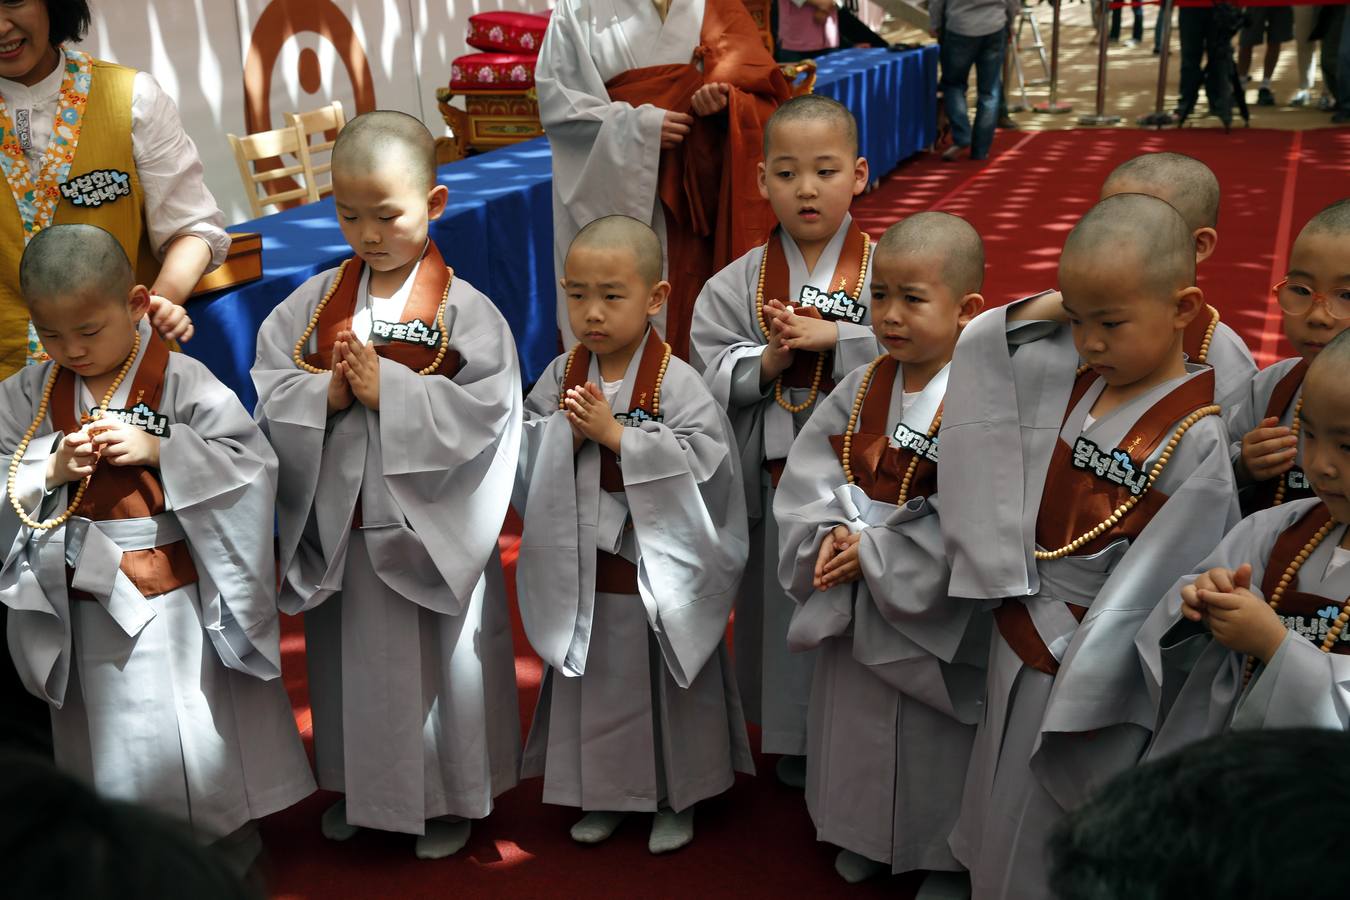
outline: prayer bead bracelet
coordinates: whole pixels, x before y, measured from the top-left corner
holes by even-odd
[[[1053,551],[1034,550],[1034,559],[1042,561],[1055,560],[1071,555],[1119,523],[1137,504],[1140,499],[1154,484],[1166,466],[1182,437],[1195,423],[1206,417],[1220,414],[1220,406],[1210,405],[1197,410],[1182,421],[1151,470],[1143,490],[1138,495],[1133,495],[1117,508],[1103,521],[1065,546]]]
[[[777,404],[793,415],[812,407],[818,398],[820,385],[823,379],[825,358],[823,353],[817,351],[817,357],[808,396],[802,403],[793,404],[785,400],[781,373],[775,380],[774,397]],[[759,268],[756,295],[756,319],[762,334],[766,341],[770,341],[770,331],[764,317],[764,288],[767,274],[768,248],[766,243]],[[870,238],[864,234],[864,240],[860,268],[852,298],[855,302],[861,293],[867,270],[871,249]]]
[[[293,351],[292,358],[297,368],[312,374],[330,374],[332,369],[316,367],[303,360],[303,351],[309,339],[317,327],[321,314],[341,282],[351,259],[342,261],[337,275],[317,306]],[[449,343],[444,318],[450,288],[453,282],[453,272],[447,268],[450,277],[447,281],[436,315],[436,324],[440,334],[440,341],[437,354],[432,363],[425,368],[415,371],[420,376],[432,374],[439,368],[448,352]]]
[[[1287,485],[1287,473],[1281,473],[1274,494],[1272,505],[1277,506],[1283,503],[1286,495]],[[1301,395],[1295,406],[1291,426],[1292,435],[1296,441],[1296,446],[1301,427],[1301,410],[1303,399]]]
[[[1284,594],[1307,559],[1338,523],[1334,519],[1327,522],[1304,546],[1287,567],[1267,602],[1272,610],[1276,610]],[[1350,619],[1350,599],[1347,599],[1320,646],[1321,653],[1330,653]],[[1255,668],[1256,658],[1248,654],[1244,665],[1243,680],[1244,687],[1249,683]]]
[[[888,358],[888,354],[882,354],[872,361],[865,374],[854,400],[843,440],[842,455],[842,463],[847,483],[854,484],[855,480],[851,465],[851,453],[852,437],[876,368]],[[909,489],[920,458],[918,453],[914,453],[902,481],[896,505],[904,505],[908,498]],[[935,416],[927,434],[930,439],[938,432],[942,418],[941,407]]]
[[[655,381],[653,392],[651,416],[655,419],[660,415],[661,391],[663,382],[672,354],[672,347],[667,343],[663,343],[664,353]],[[564,378],[570,372],[577,352],[582,345],[578,343],[569,352],[564,369]],[[560,392],[558,404],[559,410],[565,410],[565,392]]]
[[[82,478],[73,499],[63,513],[53,519],[42,522],[30,518],[23,509],[16,495],[16,483],[18,470],[22,459],[34,435],[46,417],[52,393],[61,369],[59,365],[53,363],[51,373],[44,386],[36,416],[18,445],[11,459],[7,479],[7,491],[11,505],[22,523],[33,530],[44,531],[58,527],[67,521],[79,506],[90,482],[92,474]],[[137,356],[141,341],[140,332],[137,328],[131,351],[98,406],[90,415],[91,420],[96,420],[105,416],[113,397],[128,373]]]

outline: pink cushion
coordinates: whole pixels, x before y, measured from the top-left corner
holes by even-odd
[[[500,11],[477,14],[470,17],[466,39],[469,46],[482,50],[509,53],[537,54],[549,20],[549,15]]]
[[[536,59],[534,55],[502,53],[479,53],[459,57],[453,61],[450,85],[451,90],[477,90],[498,89],[508,91],[528,89],[534,85],[534,70]]]

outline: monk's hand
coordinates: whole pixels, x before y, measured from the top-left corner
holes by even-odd
[[[569,389],[564,396],[564,408],[570,422],[587,438],[609,449],[617,455],[620,451],[623,428],[614,417],[612,409],[598,386],[588,381],[584,386]]]
[[[59,486],[91,475],[98,461],[98,450],[86,428],[62,437],[56,451],[48,458],[45,488],[49,491]]]
[[[160,438],[130,424],[113,419],[95,421],[90,425],[89,431],[102,459],[115,466],[142,466],[158,468],[160,459]]]
[[[715,82],[703,85],[693,95],[691,99],[691,106],[695,115],[702,116],[714,115],[727,109],[731,87],[730,83],[721,83]]]
[[[820,578],[822,590],[857,581],[862,576],[858,549],[862,534],[845,532],[842,537],[837,534],[837,529],[843,526],[837,526],[836,532],[831,535],[834,540],[836,553],[825,565]]]
[[[834,349],[838,341],[838,327],[836,323],[813,317],[799,314],[789,305],[778,318],[782,331],[783,341],[786,346],[794,350],[826,351]]]
[[[767,344],[761,354],[760,371],[761,388],[772,382],[792,364],[795,355],[792,349],[786,345],[783,333],[783,327],[778,318],[781,307],[775,309],[776,300],[764,306],[764,316],[770,332]]]
[[[823,536],[818,552],[813,574],[813,586],[818,590],[824,590],[827,586],[824,578],[825,568],[839,552],[839,543],[847,537],[849,533],[847,528],[842,525],[837,525]]]
[[[327,394],[327,414],[331,416],[350,407],[355,400],[346,374],[347,366],[343,360],[340,351],[345,342],[341,341],[335,341],[330,362],[331,371]]]
[[[1201,590],[1200,598],[1206,606],[1205,618],[1211,632],[1219,643],[1235,652],[1254,657],[1268,664],[1284,641],[1286,628],[1269,604],[1250,590],[1252,568],[1250,564],[1244,564],[1231,574],[1231,590]]]
[[[1240,467],[1246,480],[1259,482],[1280,476],[1292,468],[1297,454],[1298,439],[1289,427],[1281,426],[1277,417],[1270,417],[1263,420],[1243,437],[1240,458]]]
[[[163,339],[184,342],[190,340],[196,330],[191,319],[183,307],[162,296],[151,294],[148,314],[152,326]]]
[[[691,115],[670,110],[666,110],[662,124],[660,146],[662,150],[672,149],[681,144],[689,133],[694,120]]]
[[[378,411],[380,400],[380,369],[379,358],[372,344],[363,344],[352,332],[345,332],[346,338],[338,342],[343,368],[343,373],[355,398],[369,409]]]

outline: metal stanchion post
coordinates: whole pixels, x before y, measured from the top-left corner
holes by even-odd
[[[1163,17],[1160,35],[1159,64],[1154,112],[1137,118],[1138,125],[1161,127],[1172,123],[1174,119],[1170,113],[1164,111],[1166,98],[1170,53],[1170,38],[1173,4],[1173,0],[1163,0],[1159,15]]]
[[[1006,46],[1002,87],[1007,103],[1007,109],[1009,113],[1028,111],[1029,107],[1026,95],[1026,86],[1019,55],[1020,50],[1018,37],[1015,33],[1011,33],[1008,38]],[[1017,78],[1021,95],[1020,102],[1014,102],[1012,98],[1013,90],[1011,86],[1011,81],[1014,74]]]
[[[1058,99],[1058,69],[1059,65],[1060,25],[1061,18],[1060,13],[1061,0],[1052,0],[1052,27],[1050,73],[1049,100],[1045,103],[1035,105],[1034,110],[1039,113],[1058,114],[1072,112],[1072,105],[1060,103]]]
[[[1099,53],[1095,110],[1095,114],[1084,115],[1079,118],[1079,124],[1092,126],[1113,125],[1121,121],[1119,116],[1105,114],[1105,103],[1111,5],[1111,0],[1101,0],[1100,5],[1101,16],[1099,23]]]

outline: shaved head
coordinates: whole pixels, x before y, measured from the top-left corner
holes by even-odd
[[[396,167],[428,192],[436,185],[436,165],[435,140],[421,121],[405,113],[389,110],[376,110],[355,117],[341,129],[332,152],[332,170],[335,176],[351,176]]]
[[[1100,193],[1103,198],[1122,193],[1139,193],[1151,195],[1169,203],[1179,212],[1192,233],[1201,228],[1216,228],[1220,203],[1220,186],[1217,178],[1209,167],[1197,159],[1174,152],[1158,152],[1140,155],[1118,166],[1107,178]]]
[[[1066,268],[1073,267],[1079,272],[1101,269],[1106,262],[1127,266],[1138,274],[1140,282],[1159,292],[1169,292],[1195,285],[1195,252],[1192,232],[1176,209],[1165,201],[1149,195],[1130,193],[1111,196],[1095,205],[1068,235],[1060,262],[1061,279]]]
[[[111,299],[125,300],[134,285],[134,273],[130,262],[118,240],[102,228],[85,224],[51,225],[33,237],[24,251],[19,268],[20,290],[29,308],[45,300],[59,297],[104,295]]]
[[[807,94],[790,99],[781,105],[770,117],[764,128],[764,155],[766,162],[770,157],[770,148],[775,130],[780,126],[796,122],[824,122],[835,128],[845,139],[854,157],[858,156],[859,139],[856,121],[846,106],[831,98],[816,94]]]
[[[1350,330],[1342,332],[1329,341],[1311,363],[1307,375],[1310,380],[1315,373],[1333,376],[1339,389],[1345,385],[1350,377]]]
[[[965,219],[947,213],[930,211],[912,215],[888,228],[874,249],[876,260],[908,255],[934,254],[941,259],[943,276],[947,286],[957,298],[981,291],[984,276],[985,256],[981,237]]]
[[[580,230],[569,247],[569,254],[578,247],[608,251],[627,251],[632,253],[638,273],[650,286],[662,281],[663,251],[659,237],[650,226],[633,218],[622,215],[611,215],[593,221]]]
[[[1304,227],[1298,236],[1301,237],[1305,234],[1325,234],[1335,237],[1341,237],[1350,236],[1350,199],[1342,199],[1325,208],[1313,217]]]

